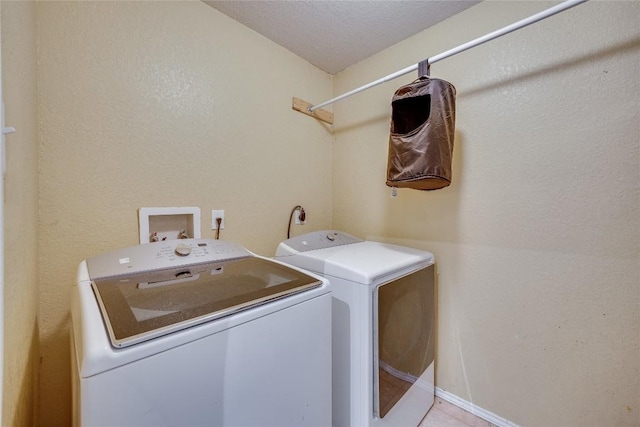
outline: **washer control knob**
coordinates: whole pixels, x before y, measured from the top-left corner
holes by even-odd
[[[328,233],[326,236],[329,241],[334,241],[335,239],[335,235],[331,233]]]
[[[183,244],[178,244],[175,249],[175,254],[179,256],[186,256],[190,255],[191,251],[191,247],[189,245]]]

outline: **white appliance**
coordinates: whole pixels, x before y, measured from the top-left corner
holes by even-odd
[[[329,284],[326,280],[272,260],[253,255],[241,246],[219,240],[187,239],[144,244],[89,258],[79,265],[77,285],[72,291],[72,354],[74,425],[85,426],[328,426],[331,421],[331,299]]]
[[[417,426],[433,404],[434,398],[435,307],[434,282],[434,258],[431,253],[401,246],[361,240],[342,232],[332,230],[315,232],[295,237],[281,242],[277,249],[276,259],[321,275],[331,281],[333,300],[333,426],[396,426],[400,427]]]

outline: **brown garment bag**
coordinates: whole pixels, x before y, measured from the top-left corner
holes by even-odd
[[[455,121],[455,102],[456,90],[452,84],[443,80],[423,76],[410,84],[402,87],[396,91],[392,99],[392,114],[386,185],[391,187],[410,188],[421,190],[434,190],[449,186],[451,182],[451,167],[454,141]]]

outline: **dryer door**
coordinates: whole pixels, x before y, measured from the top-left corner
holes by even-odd
[[[374,293],[374,338],[374,415],[382,419],[391,409],[412,387],[423,388],[425,392],[433,394],[433,385],[430,380],[425,382],[420,378],[434,360],[435,341],[434,330],[435,307],[434,300],[434,265],[418,271],[380,286]]]
[[[233,261],[204,264],[151,273],[145,273],[122,277],[96,280],[92,283],[113,347],[125,347],[229,315],[297,293],[318,287],[323,283],[315,278],[285,266],[258,257],[251,257]]]

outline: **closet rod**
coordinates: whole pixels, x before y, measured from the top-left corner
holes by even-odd
[[[451,49],[435,56],[428,58],[428,63],[432,64],[446,58],[502,36],[561,12],[578,5],[584,3],[589,0],[568,0],[560,4],[488,34]],[[358,93],[401,76],[409,73],[418,69],[419,63],[413,65],[353,90],[345,93],[327,101],[309,107],[308,111],[312,113],[323,107]]]

